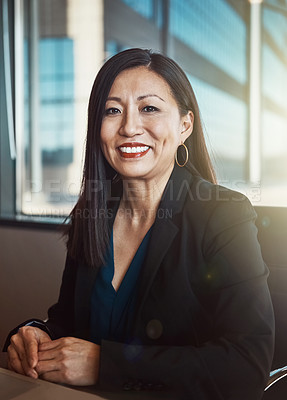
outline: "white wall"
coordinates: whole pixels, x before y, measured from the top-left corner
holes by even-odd
[[[65,244],[59,232],[51,231],[5,227],[1,226],[0,229],[0,347],[1,349],[8,331],[23,321],[30,318],[46,318],[47,314],[47,308],[57,300],[58,296],[65,259]]]

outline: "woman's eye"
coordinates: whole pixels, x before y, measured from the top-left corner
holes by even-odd
[[[152,106],[147,106],[143,108],[143,111],[146,112],[153,112],[158,111],[160,110],[156,107]]]
[[[105,115],[112,115],[120,113],[120,110],[116,108],[112,107],[105,110]]]

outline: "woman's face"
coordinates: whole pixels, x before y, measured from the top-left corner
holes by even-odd
[[[191,111],[182,117],[179,112],[177,104],[171,93],[169,86],[163,78],[144,67],[138,67],[121,72],[114,81],[106,102],[105,113],[102,121],[101,132],[101,146],[104,156],[112,167],[124,178],[157,179],[166,174],[171,173],[174,163],[174,159],[177,148],[191,134],[193,126],[193,115]]]

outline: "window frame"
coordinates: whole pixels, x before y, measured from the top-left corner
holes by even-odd
[[[6,64],[10,68],[12,99],[12,115],[8,116],[8,108],[11,104],[8,105],[8,97],[6,92],[5,71],[4,63],[0,63],[0,133],[0,190],[0,219],[14,217],[16,214],[16,206],[15,202],[16,194],[16,161],[10,147],[15,145],[10,141],[13,141],[14,137],[9,137],[9,125],[8,118],[14,118],[15,90],[13,75],[15,62],[13,48],[14,50],[14,20],[13,16],[14,10],[14,2],[11,0],[6,0],[6,4],[2,1],[2,6],[0,12],[0,29],[2,34],[4,27],[4,7],[7,6],[8,18],[8,25],[9,29],[8,34],[8,44],[10,52],[10,66]],[[4,60],[4,40],[0,40],[0,58]],[[10,135],[14,135],[13,129],[10,125]]]

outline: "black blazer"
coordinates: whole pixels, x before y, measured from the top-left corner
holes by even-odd
[[[160,388],[177,393],[175,399],[208,400],[254,400],[261,399],[272,361],[274,329],[273,312],[267,284],[268,270],[263,261],[254,223],[256,215],[248,199],[243,195],[195,177],[185,168],[180,168],[176,166],[166,187],[151,234],[150,242],[139,280],[136,311],[131,321],[126,321],[127,330],[121,343],[112,340],[102,341],[99,385],[105,388],[120,390],[124,388]],[[46,325],[54,338],[68,335],[89,339],[90,296],[97,270],[89,268],[84,262],[71,260],[68,255],[58,303],[49,309],[49,319]],[[109,218],[112,225],[117,205]]]

